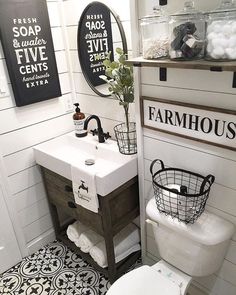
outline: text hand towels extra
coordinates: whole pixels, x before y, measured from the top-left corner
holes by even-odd
[[[94,167],[95,166],[86,166],[84,162],[80,161],[73,165],[71,165],[71,172],[73,188],[73,191],[76,204],[77,204],[87,209],[96,213],[98,213],[99,204],[97,194],[95,177],[96,179],[96,171]]]
[[[72,224],[68,226],[67,231],[67,235],[69,239],[73,242],[77,241],[78,240],[80,235],[84,232],[89,230],[89,228],[85,225],[78,221],[77,221]]]
[[[132,224],[130,224],[114,237],[114,244],[115,258],[116,262],[118,262],[125,258],[125,257],[133,252],[140,250],[140,244],[139,246],[140,238],[139,230],[136,225]],[[103,268],[107,266],[107,259],[105,241],[103,240],[93,247],[91,248],[90,252],[89,252],[92,258]]]
[[[95,245],[104,239],[103,238],[103,237],[92,230],[90,228],[90,230],[83,232],[75,243],[77,247],[79,247],[81,250],[82,251],[86,253],[89,253],[90,249]]]

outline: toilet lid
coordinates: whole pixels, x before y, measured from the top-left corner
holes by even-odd
[[[148,266],[143,266],[130,272],[126,274],[119,279],[112,285],[106,295],[166,295],[180,295],[180,288],[170,280],[162,275],[152,268]]]

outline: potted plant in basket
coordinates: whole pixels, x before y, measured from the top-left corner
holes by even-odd
[[[103,63],[106,69],[105,74],[100,76],[109,86],[108,89],[112,96],[113,97],[118,100],[120,105],[123,106],[125,115],[125,123],[119,124],[114,127],[116,137],[120,152],[123,154],[135,154],[137,151],[136,136],[136,132],[135,123],[129,121],[129,104],[134,102],[134,89],[133,68],[129,66],[125,63],[127,58],[127,56],[121,48],[117,48],[116,51],[118,57],[117,61],[111,61],[109,53],[107,60],[106,58]]]

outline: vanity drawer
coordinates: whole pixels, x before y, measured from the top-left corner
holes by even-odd
[[[72,183],[70,180],[63,177],[51,171],[44,168],[42,168],[43,173],[46,186],[49,185],[52,187],[53,187],[65,195],[66,199],[69,198],[73,200],[74,200],[74,197],[72,187]]]
[[[91,227],[93,229],[100,234],[103,234],[102,218],[100,214],[90,211],[76,204],[74,200],[69,197],[64,193],[63,193],[59,190],[52,184],[48,182],[47,186],[47,190],[49,201],[59,208],[71,217],[80,221],[84,224]]]

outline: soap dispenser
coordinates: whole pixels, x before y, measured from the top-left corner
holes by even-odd
[[[84,128],[85,114],[81,112],[79,107],[79,103],[76,103],[74,104],[76,108],[73,117],[75,129],[75,135],[78,137],[83,137],[87,136],[87,130],[84,130]]]

